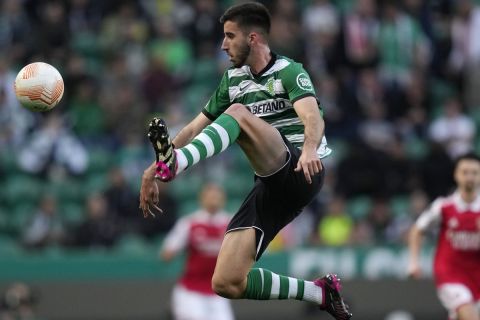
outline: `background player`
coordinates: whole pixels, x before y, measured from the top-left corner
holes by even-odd
[[[226,71],[219,86],[201,113],[176,136],[172,144],[165,123],[160,119],[155,119],[150,123],[149,136],[156,150],[157,162],[145,171],[142,181],[140,204],[144,214],[148,214],[151,206],[155,206],[156,194],[155,176],[164,181],[170,181],[180,172],[206,158],[224,150],[236,141],[246,155],[256,175],[254,187],[230,223],[221,248],[211,285],[217,294],[232,299],[244,298],[257,300],[280,299],[294,299],[314,302],[338,319],[349,319],[350,315],[340,295],[340,283],[336,275],[328,275],[313,282],[279,275],[264,269],[252,269],[254,262],[258,260],[270,242],[280,230],[297,216],[319,191],[323,182],[323,173],[320,159],[330,153],[324,137],[324,124],[311,80],[301,64],[271,52],[268,42],[268,34],[270,30],[270,14],[262,4],[252,2],[230,7],[220,19],[224,29],[222,48],[228,55],[234,66]]]
[[[449,312],[451,319],[470,320],[480,320],[480,314],[476,304],[480,299],[480,197],[478,191],[480,184],[480,158],[474,154],[468,154],[459,158],[456,163],[454,174],[457,190],[450,196],[443,198],[439,198],[433,202],[430,208],[421,214],[411,231],[409,239],[410,261],[408,272],[410,276],[416,278],[420,276],[419,254],[421,246],[422,234],[429,227],[435,224],[440,228],[436,253],[434,261],[434,273],[438,296],[444,306]]]
[[[180,219],[166,237],[161,252],[162,260],[170,261],[178,254],[185,250],[187,255],[185,271],[173,290],[172,301],[172,311],[176,320],[232,320],[234,316],[230,305],[230,301],[215,294],[211,287],[211,280],[225,231],[231,217],[223,211],[225,200],[225,194],[217,185],[207,184],[200,193],[200,202],[201,208],[193,213]]]

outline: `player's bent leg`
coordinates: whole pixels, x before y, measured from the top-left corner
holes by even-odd
[[[218,256],[214,274],[212,278],[212,289],[220,296],[231,299],[238,299],[242,297],[246,287],[248,274],[255,261],[255,230],[252,228],[229,231],[225,236]]]
[[[200,161],[223,151],[237,140],[252,164],[253,169],[260,175],[267,175],[279,169],[285,162],[286,148],[278,131],[264,121],[249,112],[243,104],[233,104],[212,123],[208,126],[187,145],[178,149],[174,148],[165,122],[159,118],[155,118],[150,122],[148,136],[155,150],[157,167],[156,177],[165,182],[172,180],[177,174],[194,165]]]
[[[219,295],[231,299],[269,300],[276,299],[293,299],[315,303],[323,310],[328,311],[335,319],[348,320],[351,316],[340,294],[340,280],[334,275],[328,275],[314,281],[310,281],[279,275],[262,268],[251,268],[255,261],[256,249],[254,228],[231,231],[226,235],[217,259],[217,263],[212,280],[212,288]]]
[[[262,176],[269,175],[275,172],[285,164],[287,151],[284,143],[279,131],[261,119],[251,113],[244,105],[236,103],[231,105],[225,112],[236,120],[241,128],[241,132],[237,140],[238,143],[246,155],[254,170],[257,174]]]

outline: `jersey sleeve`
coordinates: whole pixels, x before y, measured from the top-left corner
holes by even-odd
[[[169,251],[178,252],[186,248],[188,240],[190,225],[188,218],[180,218],[176,223],[172,229],[168,233],[164,240],[162,248],[163,251]]]
[[[201,112],[208,118],[213,121],[228,108],[230,104],[229,91],[228,70],[224,74],[219,85]]]
[[[316,97],[315,91],[311,80],[309,74],[305,70],[301,64],[297,63],[291,63],[288,67],[283,70],[281,76],[282,83],[288,95],[290,101],[293,103],[300,99],[308,96],[312,96]]]
[[[439,198],[434,201],[427,210],[424,211],[418,218],[415,224],[417,228],[418,228],[423,231],[434,225],[438,225],[440,223],[441,219],[441,214],[443,202],[444,198]]]

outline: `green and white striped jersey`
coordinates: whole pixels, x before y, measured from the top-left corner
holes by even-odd
[[[293,107],[294,102],[306,96],[316,96],[310,77],[301,64],[296,62],[289,58],[272,54],[272,59],[265,69],[256,76],[251,73],[249,66],[244,66],[240,68],[231,68],[226,71],[218,87],[202,111],[207,117],[213,121],[233,103],[240,103],[248,107],[251,113],[261,118],[277,129],[294,145],[301,148],[304,141],[304,126]],[[320,158],[328,156],[331,152],[327,145],[326,137],[323,137],[321,144],[317,151]],[[322,112],[319,104],[320,113]]]

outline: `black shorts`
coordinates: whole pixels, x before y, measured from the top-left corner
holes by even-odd
[[[312,177],[312,184],[307,184],[303,171],[297,172],[294,171],[301,153],[301,150],[293,146],[286,138],[282,136],[288,151],[288,157],[284,166],[273,174],[265,177],[255,175],[255,183],[253,188],[239,209],[230,222],[227,229],[227,233],[236,230],[252,228],[256,229],[256,255],[255,260],[259,259],[269,244],[281,229],[288,224],[301,213],[303,209],[316,195],[322,187],[324,174],[324,170]]]

